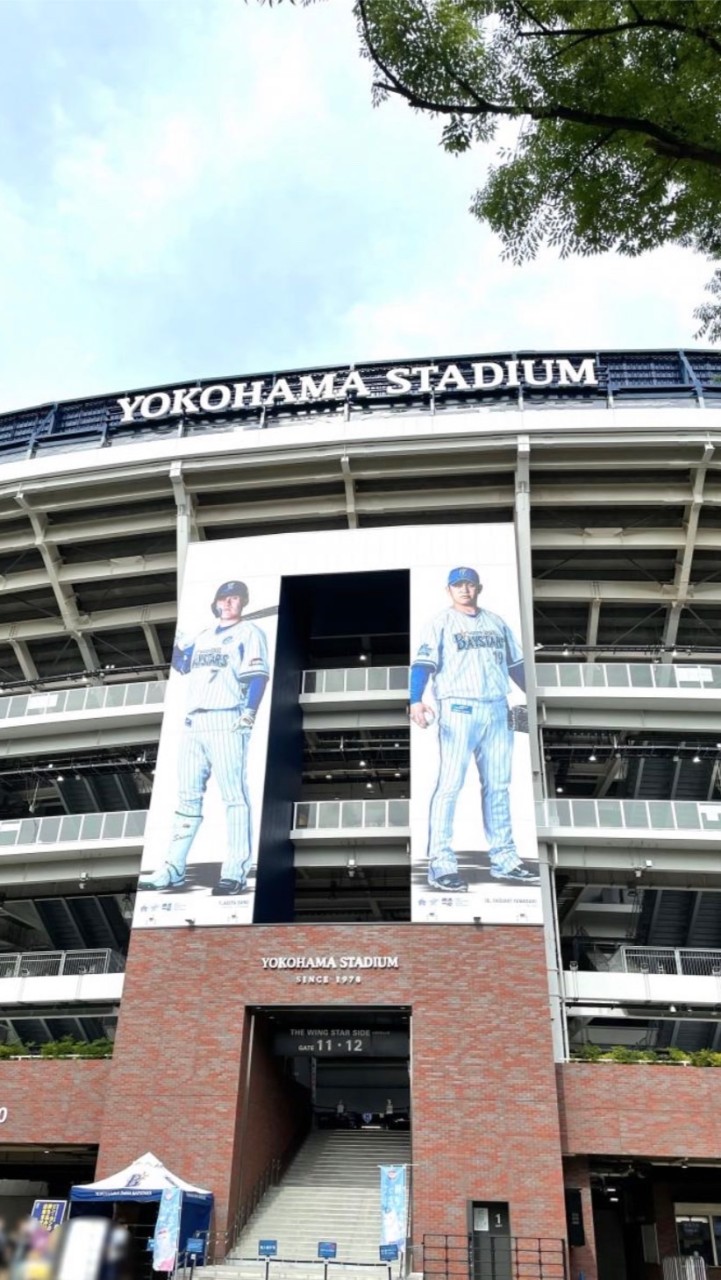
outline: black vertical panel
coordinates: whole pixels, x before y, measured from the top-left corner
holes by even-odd
[[[282,579],[281,588],[265,783],[258,858],[254,923],[277,923],[292,922],[294,915],[294,851],[289,835],[292,824],[293,801],[300,795],[303,758],[303,721],[299,698],[301,677],[308,641],[308,597],[301,589],[304,579]]]
[[[585,1234],[581,1190],[566,1187],[565,1196],[568,1242],[572,1247],[581,1247],[585,1245]]]

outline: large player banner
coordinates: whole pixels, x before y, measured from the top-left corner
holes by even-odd
[[[542,923],[529,737],[527,729],[524,656],[522,652],[514,528],[510,524],[437,527],[433,557],[411,568],[411,672],[410,676],[412,920],[418,922]]]
[[[251,574],[243,539],[230,542],[193,544],[188,553],[155,778],[149,814],[133,926],[154,927],[252,923],[255,877],[265,771],[280,584],[279,573]]]

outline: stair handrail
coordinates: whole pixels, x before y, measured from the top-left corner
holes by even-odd
[[[304,1134],[290,1142],[280,1155],[274,1155],[252,1187],[250,1191],[239,1204],[230,1227],[225,1234],[229,1253],[235,1247],[244,1228],[268,1190],[278,1184],[298,1148],[307,1135]]]

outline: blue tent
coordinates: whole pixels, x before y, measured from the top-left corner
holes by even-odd
[[[186,1182],[171,1172],[151,1153],[147,1153],[124,1169],[106,1178],[90,1184],[73,1185],[70,1194],[70,1213],[76,1215],[83,1212],[103,1212],[102,1206],[112,1203],[141,1203],[160,1202],[163,1192],[172,1188],[179,1188],[182,1193],[182,1202],[179,1250],[183,1252],[190,1237],[201,1235],[207,1239],[213,1207],[213,1193]]]

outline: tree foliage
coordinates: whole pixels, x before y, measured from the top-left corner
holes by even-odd
[[[464,152],[478,142],[497,141],[497,155],[471,209],[501,237],[505,255],[520,263],[533,257],[544,242],[556,247],[563,256],[614,251],[632,256],[669,243],[690,247],[721,264],[721,3],[717,0],[354,0],[362,53],[373,62],[375,101],[394,96],[442,121],[442,143],[450,152]],[[700,335],[721,339],[721,266],[710,281],[710,301],[699,308]]]

